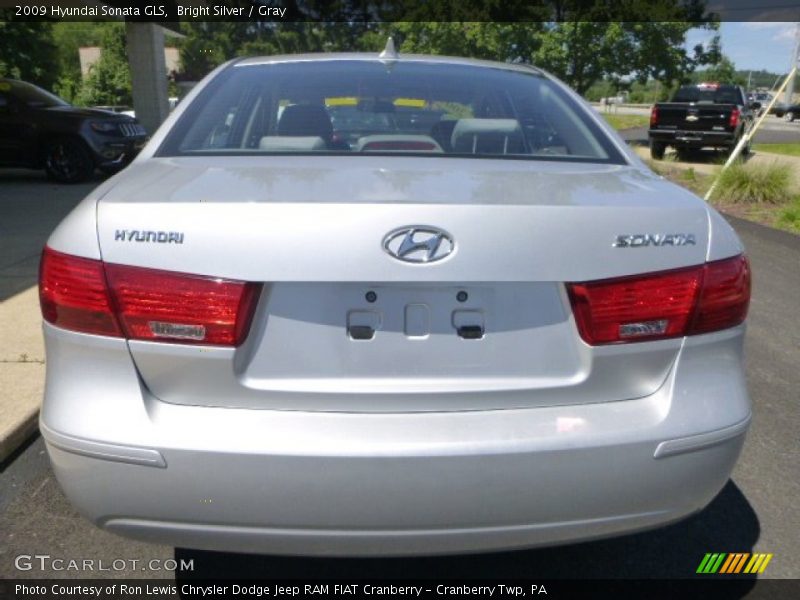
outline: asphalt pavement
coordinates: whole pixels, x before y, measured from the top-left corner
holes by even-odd
[[[319,559],[229,555],[182,550],[129,541],[97,529],[78,514],[63,496],[50,468],[42,440],[36,436],[0,466],[0,578],[85,577],[91,573],[34,568],[20,572],[15,566],[15,556],[43,554],[63,559],[125,560],[127,567],[95,574],[102,577],[173,577],[151,560],[165,560],[175,557],[195,560],[193,577],[224,575],[270,577],[394,577],[479,578],[584,577],[691,577],[706,552],[767,552],[775,555],[762,578],[800,578],[800,435],[800,368],[800,320],[797,316],[800,296],[800,237],[736,219],[730,219],[746,244],[754,272],[754,288],[746,344],[748,381],[754,404],[754,421],[740,460],[729,483],[705,510],[679,523],[653,531],[613,539],[547,549],[454,557],[401,559]],[[94,184],[61,187],[47,182],[40,175],[0,169],[0,299],[5,299],[35,283],[39,249],[54,225]]]

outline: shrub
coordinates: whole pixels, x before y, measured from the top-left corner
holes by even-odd
[[[790,168],[786,165],[776,163],[760,165],[736,163],[722,173],[718,181],[713,197],[716,201],[746,203],[764,203],[777,204],[789,201],[792,197]]]

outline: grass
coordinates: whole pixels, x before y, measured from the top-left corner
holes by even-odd
[[[730,168],[734,170],[733,175],[726,176],[734,181],[736,185],[729,184],[725,191],[726,201],[719,200],[719,194],[715,194],[711,202],[718,210],[737,217],[757,222],[764,225],[800,234],[800,195],[790,185],[781,169],[774,169],[775,165],[769,165],[768,169],[758,168],[751,164],[746,165],[736,164]],[[714,175],[698,172],[692,167],[672,164],[668,162],[646,160],[651,169],[658,174],[702,197],[710,187],[714,179]],[[782,188],[765,198],[764,188],[777,188]],[[744,196],[737,195],[745,192]]]
[[[601,113],[601,115],[615,130],[622,130],[649,126],[649,116],[641,115],[623,114]]]
[[[781,204],[789,202],[793,196],[791,188],[791,174],[789,165],[775,163],[762,165],[735,163],[721,174],[716,188],[713,195],[714,200],[725,203],[768,204]]]
[[[645,161],[654,172],[702,197],[706,192],[710,186],[713,180],[713,176],[703,173],[698,172],[693,168],[686,168],[674,164],[674,161],[653,161],[649,159]]]
[[[762,144],[754,144],[753,147],[756,152],[760,152],[780,154],[790,156],[800,156],[800,143]]]
[[[781,209],[778,215],[777,221],[777,225],[788,230],[796,233],[800,233],[800,196],[798,196],[787,206]]]

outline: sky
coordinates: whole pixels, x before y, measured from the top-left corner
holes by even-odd
[[[732,60],[736,68],[742,70],[756,70],[763,69],[777,73],[786,73],[789,69],[795,44],[795,32],[797,23],[772,21],[770,22],[721,22],[719,33],[721,38],[722,52]],[[693,29],[687,33],[687,47],[691,48],[698,43],[706,43],[714,36],[716,32],[700,29]]]

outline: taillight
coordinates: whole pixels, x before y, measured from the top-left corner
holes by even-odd
[[[738,108],[734,108],[731,112],[729,122],[729,127],[733,128],[737,127],[739,122],[740,116],[740,111]]]
[[[121,332],[109,298],[102,262],[60,253],[45,247],[42,256],[39,273],[39,291],[41,308],[44,320],[61,328],[88,333],[112,336],[120,336]]]
[[[696,334],[715,331],[735,326],[743,322],[748,312],[751,287],[751,275],[749,263],[746,257],[742,255],[734,258],[706,264],[701,295],[688,334]]]
[[[45,247],[41,264],[40,293],[43,315],[46,321],[67,329],[131,339],[225,346],[238,346],[246,337],[261,288],[257,284],[179,273],[118,265],[65,255]],[[75,305],[82,309],[76,318]]]
[[[650,117],[650,128],[656,127],[658,123],[658,108],[654,105],[651,110]]]
[[[750,272],[748,260],[743,255],[695,267],[607,280],[568,284],[567,288],[580,335],[589,345],[597,345],[659,339],[716,331],[740,324],[746,317],[750,294]]]

